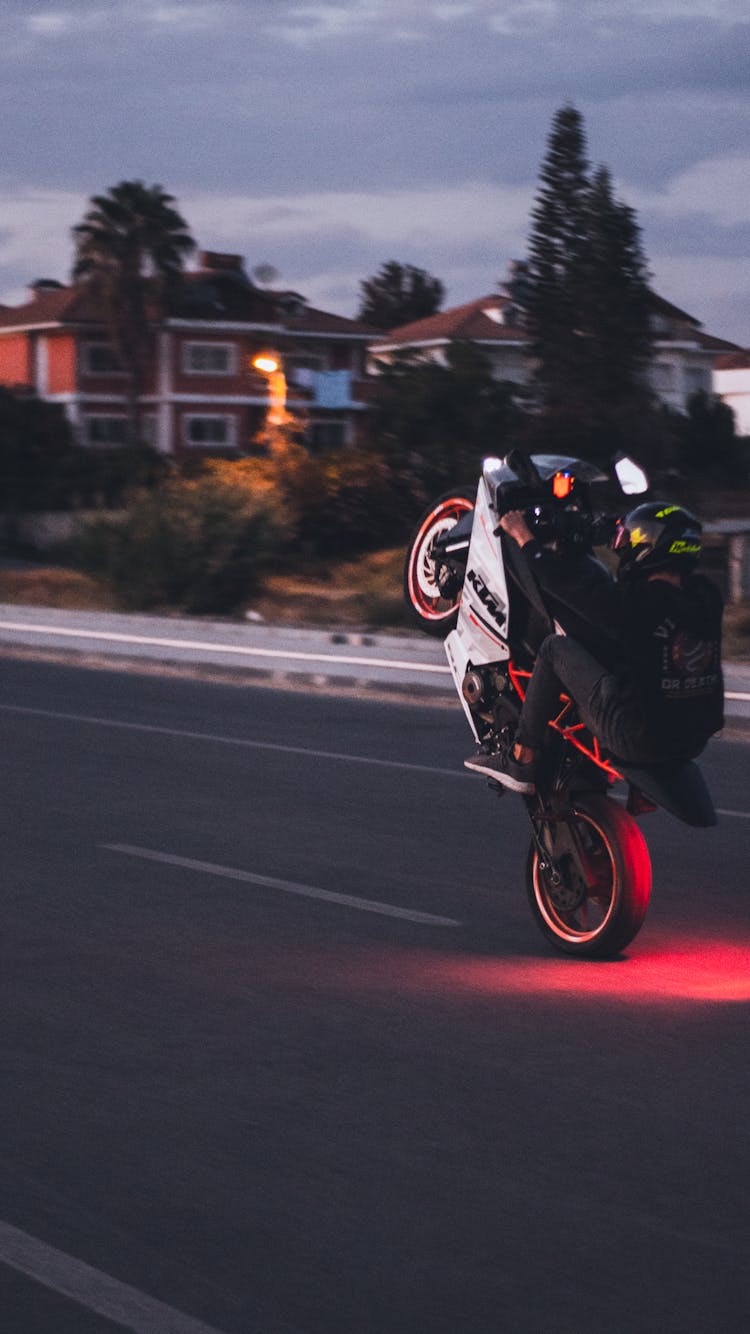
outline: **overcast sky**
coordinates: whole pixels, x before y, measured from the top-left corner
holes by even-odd
[[[88,197],[126,178],[161,184],[174,195],[201,248],[243,253],[249,270],[266,263],[280,271],[279,285],[296,289],[323,308],[355,316],[360,282],[391,258],[425,267],[444,281],[449,306],[493,291],[511,259],[526,252],[529,214],[553,114],[568,101],[584,114],[591,161],[609,166],[619,195],[637,211],[656,290],[700,319],[711,333],[750,346],[750,7],[747,0],[287,0],[3,0],[0,22],[0,93],[4,150],[0,158],[0,301],[15,304],[35,277],[68,278],[72,257],[71,228],[85,212]]]

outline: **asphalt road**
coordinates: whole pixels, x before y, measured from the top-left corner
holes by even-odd
[[[471,747],[460,711],[9,661],[2,662],[2,1077],[0,1092],[0,1328],[4,1334],[99,1334],[121,1328],[164,1334],[688,1334],[748,1334],[750,1315],[747,1107],[750,962],[747,747],[715,741],[704,764],[723,816],[717,830],[691,831],[659,813],[645,818],[656,883],[647,924],[622,961],[590,965],[550,954],[524,899],[525,813],[512,796],[499,800],[460,766]]]

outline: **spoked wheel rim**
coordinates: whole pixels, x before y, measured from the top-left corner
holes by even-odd
[[[580,855],[566,854],[557,863],[558,883],[551,869],[543,869],[538,851],[534,851],[532,869],[533,890],[540,916],[550,932],[564,945],[585,947],[594,943],[605,935],[618,907],[620,886],[620,874],[611,843],[606,833],[590,814],[580,811],[575,814],[575,828]]]
[[[584,958],[597,959],[616,957],[633,939],[644,923],[651,892],[651,864],[646,843],[638,824],[620,803],[601,793],[587,792],[579,794],[556,824],[544,814],[537,827],[543,841],[543,847],[532,839],[527,866],[527,887],[532,912],[544,936],[561,952]]]
[[[436,542],[453,528],[462,516],[473,509],[473,502],[464,497],[456,496],[440,502],[435,507],[424,519],[412,545],[407,570],[407,584],[409,596],[414,608],[423,620],[438,622],[449,618],[455,610],[460,599],[460,592],[452,597],[443,595],[438,581],[436,563],[433,555]]]

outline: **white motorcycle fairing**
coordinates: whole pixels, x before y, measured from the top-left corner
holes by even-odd
[[[479,740],[472,714],[463,693],[463,683],[466,673],[474,667],[505,661],[510,657],[507,639],[508,613],[508,592],[500,536],[494,534],[499,520],[493,502],[494,495],[493,470],[499,461],[487,459],[478,488],[464,582],[456,627],[445,640],[445,649],[453,679],[475,739]]]

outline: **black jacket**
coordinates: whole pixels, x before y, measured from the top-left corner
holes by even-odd
[[[666,580],[638,576],[615,582],[602,565],[591,556],[563,557],[532,542],[522,549],[557,620],[566,632],[579,641],[618,679],[623,698],[636,703],[651,738],[666,755],[697,755],[724,722],[721,660],[722,596],[714,584],[700,573],[687,576],[679,588]]]

